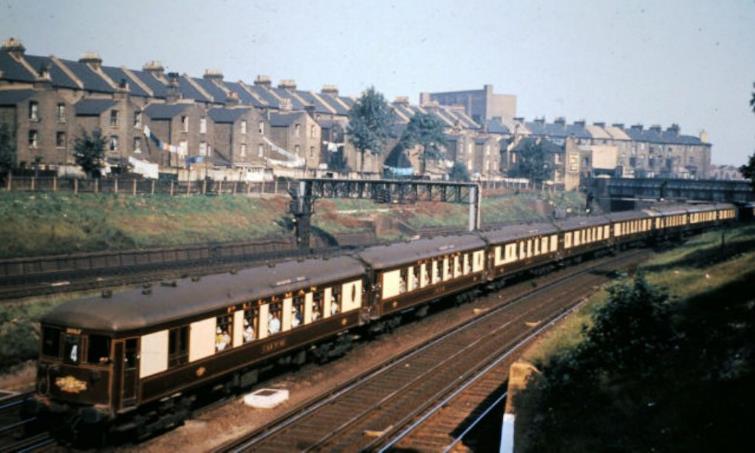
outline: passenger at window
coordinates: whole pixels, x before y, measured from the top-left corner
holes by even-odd
[[[230,343],[230,337],[227,332],[220,327],[216,327],[216,352],[222,351],[228,347]]]
[[[320,320],[321,314],[319,305],[315,303],[312,307],[312,321]]]
[[[250,323],[248,319],[244,319],[244,324],[243,339],[245,343],[248,342],[255,340],[256,337],[255,332],[253,327]]]
[[[271,334],[275,334],[279,332],[281,327],[281,323],[277,313],[268,313],[268,332]]]
[[[297,327],[301,324],[302,320],[302,316],[301,309],[300,305],[297,304],[292,307],[292,319],[291,323],[292,327]]]

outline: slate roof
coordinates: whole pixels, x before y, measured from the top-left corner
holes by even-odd
[[[500,134],[509,134],[510,132],[508,128],[499,120],[494,118],[486,121],[487,131],[491,133]]]
[[[287,90],[275,87],[271,87],[270,90],[275,92],[280,98],[286,98],[291,100],[292,106],[294,110],[304,110],[305,105],[300,102],[296,97],[291,95]]]
[[[111,78],[116,84],[120,84],[121,80],[125,79],[128,84],[130,94],[136,96],[145,97],[149,97],[149,94],[145,91],[126,74],[127,73],[120,68],[106,66],[102,66],[103,72]]]
[[[304,91],[296,91],[296,94],[306,101],[311,105],[315,106],[315,112],[320,113],[329,114],[333,112],[328,107],[328,105],[326,105],[315,97],[315,96],[308,92]]]
[[[77,116],[98,116],[105,111],[111,108],[116,102],[112,100],[104,99],[84,99],[75,104],[75,112]]]
[[[58,65],[53,62],[51,58],[38,56],[25,55],[24,57],[29,64],[38,71],[41,67],[46,66],[50,68],[50,74],[53,86],[72,89],[79,89],[78,85],[68,76],[63,71]]]
[[[227,102],[227,96],[223,90],[211,80],[203,78],[193,78],[193,80],[205,90],[214,100],[216,102],[224,103]]]
[[[301,112],[280,113],[274,112],[270,112],[270,123],[272,127],[288,127],[294,123],[302,114]]]
[[[213,108],[208,111],[208,114],[213,121],[219,123],[233,123],[241,117],[246,114],[252,109],[248,108]]]
[[[4,79],[22,82],[32,82],[36,79],[35,75],[31,73],[22,65],[15,60],[8,52],[3,50],[4,51],[0,51],[0,71],[2,71]]]
[[[238,95],[240,102],[245,104],[252,105],[256,107],[265,107],[266,105],[259,101],[253,96],[248,93],[238,82],[224,82],[225,86]]]
[[[73,72],[76,77],[83,83],[85,90],[96,92],[111,93],[115,91],[112,86],[107,83],[102,77],[90,68],[87,64],[69,60],[61,60],[60,61]]]
[[[155,97],[161,98],[165,98],[167,93],[167,89],[166,85],[150,73],[146,71],[136,70],[132,70],[131,72],[153,91]]]
[[[178,103],[174,104],[150,104],[143,112],[152,119],[157,120],[162,120],[171,119],[186,110],[189,105],[187,104]]]
[[[15,105],[25,100],[34,95],[34,90],[28,89],[17,90],[16,88],[12,90],[0,90],[0,105]]]
[[[348,115],[350,110],[351,104],[346,104],[348,107],[344,107],[339,101],[338,103],[337,97],[331,94],[321,93],[318,95],[323,98],[330,105],[335,109],[338,114],[343,115]]]
[[[193,99],[197,101],[204,102],[212,102],[212,99],[207,98],[190,83],[185,76],[180,76],[178,80],[179,84],[179,89],[183,98]]]
[[[279,102],[276,97],[269,92],[265,87],[257,85],[252,85],[248,88],[260,97],[267,102],[270,107],[275,108],[279,108]]]

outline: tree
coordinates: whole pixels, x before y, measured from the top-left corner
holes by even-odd
[[[8,124],[2,123],[0,126],[0,170],[4,173],[12,169],[16,164],[16,150],[15,141]]]
[[[749,160],[747,164],[740,166],[739,170],[743,177],[750,180],[751,186],[754,192],[755,190],[755,151],[753,154],[749,156]]]
[[[516,161],[509,173],[511,177],[521,177],[530,179],[533,182],[539,183],[552,178],[553,169],[553,165],[549,160],[544,146],[544,142],[529,139],[525,139],[520,144],[516,153]]]
[[[400,142],[401,146],[405,149],[409,149],[417,145],[422,146],[422,151],[420,155],[420,174],[425,174],[426,170],[426,162],[428,159],[437,160],[443,157],[443,153],[442,149],[446,144],[443,124],[436,116],[429,113],[418,112],[410,120],[402,135]]]
[[[96,129],[90,134],[82,129],[82,136],[75,139],[73,153],[77,164],[82,168],[85,173],[91,177],[95,177],[99,175],[99,171],[102,167],[106,144],[106,140],[100,129]]]
[[[392,120],[391,111],[383,95],[376,91],[374,87],[369,87],[354,104],[349,113],[349,123],[347,129],[349,140],[361,154],[361,160],[359,168],[360,174],[364,169],[365,154],[368,150],[375,155],[382,154],[386,141],[390,135],[390,127]]]
[[[469,181],[470,178],[467,167],[463,164],[459,162],[455,162],[452,167],[449,173],[449,179],[456,181]]]

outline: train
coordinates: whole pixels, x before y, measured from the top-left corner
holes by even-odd
[[[92,433],[142,438],[178,425],[190,416],[197,399],[215,392],[228,394],[257,383],[262,372],[281,364],[302,364],[309,360],[324,362],[345,353],[356,338],[392,330],[408,315],[422,315],[432,303],[451,296],[462,299],[487,286],[500,286],[513,277],[573,262],[585,256],[686,235],[737,221],[737,206],[729,204],[659,206],[649,209],[517,225],[494,230],[434,237],[369,247],[341,255],[291,260],[244,269],[229,273],[182,279],[62,303],[42,317],[35,395],[28,409],[39,417],[51,419],[65,438],[85,437]]]

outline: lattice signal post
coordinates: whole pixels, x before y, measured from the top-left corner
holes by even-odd
[[[290,212],[294,217],[297,242],[302,249],[309,248],[311,217],[314,212],[314,201],[318,198],[336,198],[369,199],[379,203],[414,203],[418,201],[436,201],[461,204],[467,204],[469,208],[468,230],[474,231],[480,228],[480,211],[481,193],[479,185],[475,183],[421,180],[359,180],[349,179],[308,178],[299,180],[294,189],[289,190],[291,197]]]

